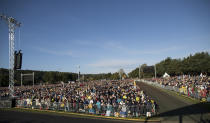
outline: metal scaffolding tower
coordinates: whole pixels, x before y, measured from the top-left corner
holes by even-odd
[[[14,97],[14,48],[15,46],[14,47],[15,33],[15,29],[16,27],[20,27],[20,25],[21,23],[16,20],[12,17],[9,17],[4,15],[0,15],[1,19],[5,20],[7,22],[9,29],[9,86],[10,96],[13,97]]]

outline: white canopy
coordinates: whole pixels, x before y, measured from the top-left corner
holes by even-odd
[[[165,72],[163,76],[163,78],[166,78],[171,76]]]

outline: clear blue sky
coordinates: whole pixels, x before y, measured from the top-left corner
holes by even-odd
[[[69,72],[77,72],[77,66],[80,65],[81,73],[92,73],[115,72],[122,68],[127,72],[135,68],[140,64],[146,63],[152,65],[168,57],[177,58],[181,58],[197,52],[205,51],[210,52],[210,0],[55,0],[0,0],[0,12],[14,17],[23,24],[20,29],[20,42],[19,39],[19,29],[16,29],[16,49],[22,48],[23,54],[23,69],[43,70],[47,70]],[[4,21],[0,21],[0,67],[8,68],[8,27]]]

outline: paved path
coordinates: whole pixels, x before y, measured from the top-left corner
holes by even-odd
[[[158,88],[154,87],[150,85],[145,84],[145,83],[140,82],[136,84],[139,86],[140,86],[141,89],[145,91],[145,93],[151,97],[155,100],[156,100],[160,108],[159,113],[162,118],[162,122],[203,122],[210,122],[210,117],[209,112],[210,114],[210,109],[206,109],[200,108],[200,105],[187,102],[184,101],[179,99],[176,97],[172,96]]]

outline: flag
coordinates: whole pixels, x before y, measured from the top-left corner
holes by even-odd
[[[134,86],[136,86],[136,83],[134,79]]]
[[[136,83],[134,79],[134,89],[136,89]]]

